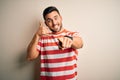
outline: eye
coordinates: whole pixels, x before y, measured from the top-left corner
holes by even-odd
[[[50,19],[45,20],[49,23],[53,20]]]
[[[55,16],[54,19],[57,20],[58,18],[59,17]]]

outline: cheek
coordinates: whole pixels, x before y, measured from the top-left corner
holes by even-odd
[[[50,23],[46,23],[47,26],[52,26],[52,24]]]
[[[62,24],[62,22],[60,20],[59,23],[60,27]]]
[[[53,26],[51,23],[47,24],[47,26],[51,29],[52,29],[52,25]]]
[[[62,22],[61,18],[59,21],[60,25]]]

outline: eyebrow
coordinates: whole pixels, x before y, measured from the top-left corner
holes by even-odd
[[[51,18],[47,18],[46,20],[51,20]],[[55,15],[54,18],[58,17],[58,15]]]
[[[58,17],[58,15],[53,16],[56,17]]]

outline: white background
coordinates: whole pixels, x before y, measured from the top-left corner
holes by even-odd
[[[42,15],[42,11],[47,7],[52,5],[57,7],[60,11],[61,14],[63,18],[63,23],[64,27],[70,30],[80,32],[81,37],[83,38],[84,44],[83,48],[79,50],[78,65],[78,80],[120,80],[120,0],[0,0],[0,80],[38,80],[39,74],[39,66],[38,59],[32,62],[29,62],[25,60],[26,56],[26,50],[27,46],[32,38],[37,29],[39,25],[39,20],[43,21]]]

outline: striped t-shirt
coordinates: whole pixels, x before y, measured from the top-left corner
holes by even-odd
[[[59,43],[58,38],[62,36],[77,36],[79,35],[75,32],[71,32],[66,30],[63,30],[61,33],[49,35],[47,36],[42,36],[38,43],[37,48],[39,50],[40,56],[40,80],[76,80],[77,70],[76,71],[77,66],[76,64],[77,58],[77,54],[78,54],[76,49],[72,48],[65,48],[64,50],[60,49],[58,45],[59,45]]]

